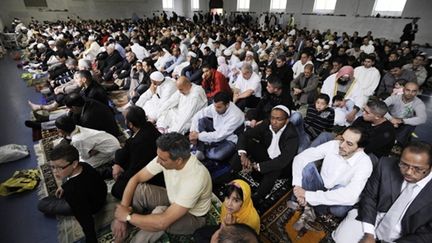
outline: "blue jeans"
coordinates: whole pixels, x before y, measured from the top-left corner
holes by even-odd
[[[318,171],[314,162],[311,162],[303,169],[302,174],[302,188],[308,191],[319,191],[317,190],[328,191],[325,187],[321,176]],[[345,217],[348,211],[352,209],[352,206],[343,206],[337,205],[333,206],[321,205],[317,205],[319,206],[314,206],[314,210],[319,214],[325,214],[329,212],[333,215],[337,217]],[[334,190],[343,186],[337,185],[329,190]]]
[[[335,138],[335,134],[330,132],[323,132],[311,142],[310,147],[316,147],[322,144],[332,140]]]
[[[297,152],[299,153],[308,148],[311,142],[310,139],[309,135],[305,132],[304,127],[304,121],[302,116],[301,113],[296,111],[295,113],[294,111],[290,117],[290,123],[294,125],[298,134],[299,140],[299,147]]]
[[[207,159],[220,161],[224,161],[231,157],[234,152],[236,148],[236,144],[231,141],[225,139],[218,142],[209,143],[205,143],[199,140],[196,148],[203,153]],[[198,132],[210,132],[215,131],[212,119],[206,117],[198,120]]]

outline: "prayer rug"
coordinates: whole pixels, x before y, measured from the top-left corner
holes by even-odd
[[[55,134],[51,133],[46,133],[47,136],[50,134],[54,136],[51,137],[46,137],[37,143],[34,147],[38,162],[38,166],[41,173],[41,182],[39,185],[38,192],[39,198],[43,198],[49,195],[54,195],[59,183],[55,178],[51,169],[47,162],[48,161],[47,156],[49,157],[49,152],[52,147],[49,144],[55,136]],[[110,226],[114,216],[115,205],[119,202],[109,193],[107,197],[107,203],[103,209],[94,216],[98,239],[99,243],[106,243],[114,241]],[[84,235],[80,226],[74,217],[58,216],[58,241],[64,243],[84,243],[85,241]],[[221,201],[213,194],[212,199],[212,203],[210,211],[207,216],[206,220],[208,225],[217,225],[220,218]],[[157,242],[164,243],[173,242],[177,243],[180,242],[184,243],[193,242],[193,238],[192,235],[180,235],[164,234]],[[125,241],[128,242],[139,230],[135,228],[131,232],[128,239]],[[114,180],[106,181],[108,186],[108,190],[110,193]]]
[[[314,222],[308,223],[307,227],[311,230],[304,229],[297,231],[293,228],[294,223],[298,220],[301,215],[301,211],[296,211],[290,218],[288,212],[287,203],[290,198],[291,193],[288,192],[266,212],[261,217],[261,231],[260,236],[263,242],[281,242],[304,243],[328,243],[333,242],[331,234],[337,227],[341,220],[329,215],[324,215],[318,216]],[[283,234],[289,236],[289,240],[283,237]]]

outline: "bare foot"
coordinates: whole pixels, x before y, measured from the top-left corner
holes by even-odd
[[[30,101],[28,101],[28,103],[32,110],[33,111],[41,110],[42,108],[42,106],[41,105],[37,105],[33,103]]]

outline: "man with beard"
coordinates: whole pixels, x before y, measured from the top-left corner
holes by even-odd
[[[358,112],[359,112],[361,107],[363,107],[366,102],[365,96],[357,81],[354,77],[354,69],[350,66],[345,66],[340,69],[336,75],[329,76],[323,84],[321,91],[321,93],[327,94],[330,97],[334,97],[335,95],[339,95],[343,96],[345,100],[352,100],[354,104],[351,112],[347,114],[346,119],[350,123],[354,121]],[[351,109],[351,107],[348,108]]]
[[[373,169],[372,163],[368,155],[363,151],[368,141],[368,137],[363,129],[355,127],[348,127],[342,134],[341,138],[337,140],[333,140],[316,147],[308,149],[299,154],[294,158],[292,170],[293,172],[293,191],[296,201],[291,203],[295,208],[299,206],[304,207],[304,213],[294,225],[297,230],[302,229],[307,221],[314,221],[315,213],[320,214],[326,214],[330,213],[334,216],[343,218],[353,205],[359,201],[361,193]],[[320,172],[314,162],[323,159]],[[309,218],[305,217],[309,214]]]
[[[293,72],[291,68],[287,65],[286,60],[286,56],[284,55],[278,55],[276,59],[275,65],[272,66],[272,74],[274,74],[280,80],[281,80],[285,90],[290,90],[290,84],[293,79]]]

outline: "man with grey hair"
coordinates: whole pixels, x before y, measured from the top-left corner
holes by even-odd
[[[233,101],[243,112],[246,107],[251,108],[255,108],[257,105],[261,97],[261,91],[262,89],[260,77],[253,71],[252,65],[248,63],[244,63],[241,68],[241,75],[238,76],[234,84],[234,92]]]
[[[123,241],[127,235],[127,223],[140,228],[139,232],[135,235],[131,242],[154,242],[162,236],[165,231],[174,234],[191,234],[197,229],[205,225],[206,221],[205,216],[211,207],[212,184],[210,175],[207,169],[199,162],[195,156],[190,154],[190,144],[186,137],[178,133],[170,133],[160,136],[157,140],[157,157],[128,181],[121,203],[117,205],[115,212],[115,218],[112,224],[112,230],[114,234],[116,243]],[[166,189],[161,187],[148,184],[146,182],[162,171],[166,185]],[[143,214],[150,211],[150,214]]]

